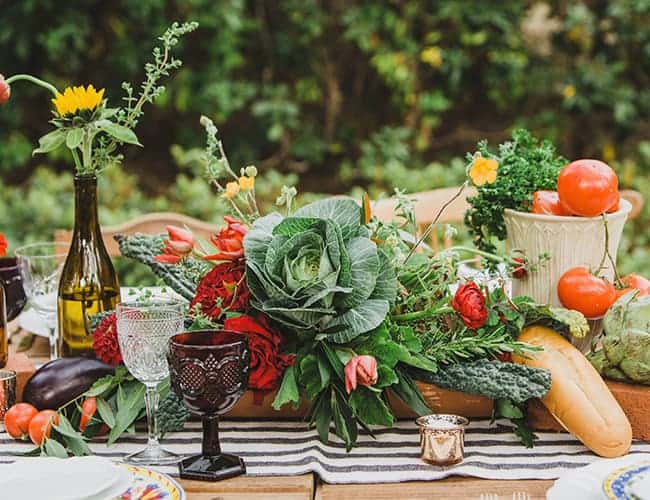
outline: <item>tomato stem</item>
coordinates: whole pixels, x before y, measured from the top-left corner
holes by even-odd
[[[602,215],[605,235],[605,246],[603,255],[598,267],[597,272],[598,277],[604,268],[606,258],[610,263],[615,277],[614,282],[618,287],[623,288],[624,286],[618,272],[616,264],[609,250],[609,228],[607,216],[604,212]]]

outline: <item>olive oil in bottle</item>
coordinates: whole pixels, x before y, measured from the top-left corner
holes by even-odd
[[[120,300],[120,290],[117,276],[103,241],[98,220],[96,186],[97,180],[95,176],[77,176],[75,180],[75,223],[72,242],[61,276],[58,298],[58,319],[60,350],[62,357],[79,356],[94,356],[92,345],[92,330],[90,326],[90,316],[114,308]]]

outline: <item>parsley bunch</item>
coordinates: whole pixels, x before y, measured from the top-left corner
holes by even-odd
[[[496,251],[494,237],[502,241],[506,236],[506,228],[503,215],[506,208],[527,212],[531,209],[533,192],[540,190],[556,190],[559,172],[567,160],[557,153],[555,146],[549,141],[545,140],[540,142],[525,129],[518,129],[513,132],[512,139],[499,145],[497,154],[489,152],[487,141],[479,141],[476,154],[468,154],[468,161],[472,161],[477,153],[486,158],[493,158],[499,162],[496,182],[479,186],[477,195],[467,199],[471,206],[465,215],[465,223],[468,227],[476,245],[481,250],[492,253]]]

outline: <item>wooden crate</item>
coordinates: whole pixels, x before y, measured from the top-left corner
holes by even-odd
[[[650,440],[650,386],[628,384],[612,381],[606,381],[606,382],[612,393],[622,407],[628,418],[632,427],[634,439]],[[561,431],[563,428],[552,416],[539,400],[533,400],[529,402],[528,411],[528,420],[530,425],[537,430]]]

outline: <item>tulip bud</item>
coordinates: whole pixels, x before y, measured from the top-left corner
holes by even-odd
[[[11,90],[9,84],[5,81],[4,77],[1,73],[0,76],[0,105],[4,104],[10,97]]]
[[[360,356],[356,356],[349,360],[344,369],[346,390],[349,395],[358,385],[371,386],[377,383],[378,376],[377,371],[377,361],[373,356],[367,355],[362,355]]]

